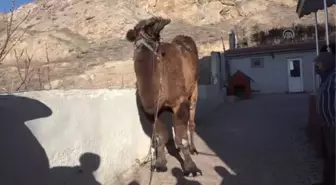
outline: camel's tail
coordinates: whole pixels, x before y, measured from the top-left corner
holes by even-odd
[[[178,44],[183,46],[188,50],[192,52],[196,53],[197,57],[198,55],[198,50],[195,42],[192,37],[184,35],[177,35],[172,41],[172,43]]]

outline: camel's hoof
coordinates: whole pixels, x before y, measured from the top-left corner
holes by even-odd
[[[165,160],[158,160],[151,168],[152,171],[159,172],[166,172],[168,169],[166,163],[167,165],[167,161]]]
[[[194,154],[198,155],[198,152],[195,147],[190,147],[189,150],[192,155],[196,155]]]
[[[158,173],[162,172],[166,172],[168,170],[167,166],[158,166],[154,165],[151,167],[151,171],[156,172],[160,172]]]
[[[185,163],[184,168],[184,176],[189,176],[191,173],[193,177],[197,176],[202,175],[202,171],[199,169],[197,167],[193,161],[187,163]]]

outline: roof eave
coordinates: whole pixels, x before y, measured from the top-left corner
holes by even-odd
[[[303,10],[304,5],[306,2],[306,0],[299,0],[297,5],[296,12],[297,13],[299,18],[303,17],[302,8]]]
[[[297,5],[296,12],[297,13],[299,18],[301,18],[306,15],[308,15],[310,14],[324,9],[324,2],[321,0],[299,0]],[[325,6],[330,7],[335,4],[336,4],[335,0],[326,0],[327,5]]]
[[[255,55],[261,55],[271,53],[284,53],[291,52],[306,51],[310,51],[315,49],[317,48],[303,48],[301,49],[294,49],[296,50],[290,49],[285,49],[269,51],[262,51],[250,53],[246,53],[240,54],[242,53],[236,54],[227,54],[224,56],[228,58],[241,57]]]

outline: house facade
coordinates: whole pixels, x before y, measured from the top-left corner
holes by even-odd
[[[309,43],[284,44],[280,45],[265,46],[231,49],[224,52],[225,60],[222,60],[225,64],[221,66],[227,66],[227,72],[231,77],[236,71],[240,70],[255,81],[251,85],[252,91],[256,92],[265,93],[312,92],[314,88],[313,72],[314,68],[313,64],[313,60],[316,56],[316,47],[314,42]]]

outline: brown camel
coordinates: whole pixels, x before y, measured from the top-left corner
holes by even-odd
[[[184,162],[178,153],[172,154],[180,160],[185,176],[191,174],[194,176],[202,173],[191,159],[191,154],[197,153],[194,143],[195,115],[198,92],[199,64],[198,53],[196,45],[193,39],[189,36],[179,35],[175,37],[171,43],[160,42],[160,33],[166,25],[170,23],[170,20],[159,17],[153,17],[149,19],[142,20],[132,29],[128,30],[126,37],[128,41],[134,43],[134,65],[137,81],[137,91],[143,108],[153,125],[155,137],[157,144],[157,154],[155,163],[153,169],[157,171],[167,171],[165,152],[164,147],[170,140],[168,133],[167,126],[163,121],[161,114],[164,110],[170,109],[173,113],[173,125],[175,133],[175,143],[182,152],[184,157]],[[190,145],[188,138],[188,127],[190,134]]]

